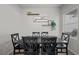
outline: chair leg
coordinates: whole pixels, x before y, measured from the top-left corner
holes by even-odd
[[[13,55],[15,55],[15,50],[14,48]]]
[[[68,48],[66,48],[66,55],[68,55]]]
[[[61,54],[62,52],[62,47],[61,49]]]
[[[20,47],[19,49],[19,54],[20,52]]]
[[[58,49],[56,47],[56,52],[55,52],[57,56],[58,54]]]

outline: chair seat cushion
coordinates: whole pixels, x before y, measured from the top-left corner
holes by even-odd
[[[66,45],[64,44],[59,44],[55,47],[58,48],[66,48]]]
[[[16,44],[15,47],[17,49],[19,49],[20,48],[18,44]]]

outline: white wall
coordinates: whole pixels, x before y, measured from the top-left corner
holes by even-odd
[[[49,33],[49,35],[55,36],[59,36],[59,9],[54,7],[55,8],[39,8],[33,7],[35,8],[25,8],[24,10],[25,16],[26,18],[24,22],[25,22],[25,25],[23,26],[27,26],[25,28],[25,35],[31,35],[33,31],[39,31],[37,32],[48,31]],[[34,17],[37,17],[35,16],[27,16],[27,12],[30,12],[28,11],[35,12],[36,12],[40,14],[39,16],[46,16],[49,20],[53,19],[51,20],[55,20],[56,24],[56,29],[52,31],[51,32],[51,27],[49,26],[41,26],[41,23],[33,23]]]
[[[0,54],[8,54],[12,52],[13,48],[11,39],[10,34],[15,33],[20,33],[21,36],[31,35],[33,31],[37,31],[41,32],[44,31],[48,31],[50,35],[55,36],[59,36],[60,35],[59,32],[59,25],[60,27],[59,22],[59,17],[60,13],[59,15],[59,9],[57,8],[27,8],[22,10],[16,5],[0,5]],[[41,14],[40,16],[47,16],[49,20],[50,19],[53,18],[51,19],[55,20],[56,24],[56,30],[51,31],[51,27],[46,26],[48,27],[42,27],[41,24],[37,23],[33,23],[33,19],[34,21],[33,17],[35,16],[28,16],[25,14],[29,11],[32,11],[37,12]]]
[[[10,34],[15,33],[22,33],[23,27],[23,23],[22,25],[23,21],[23,18],[22,13],[19,7],[15,5],[8,5],[4,4],[6,5],[0,5],[0,54],[7,54],[11,53],[11,52],[13,48],[11,39]]]
[[[74,21],[74,24],[71,24],[71,20],[73,19],[67,19],[69,18],[65,17],[64,18],[65,14],[70,13],[68,12],[75,10],[73,9],[77,9],[78,10],[77,14],[78,13],[77,15],[78,17],[79,15],[79,5],[74,4],[76,5],[73,4],[71,5],[66,5],[62,6],[61,13],[62,11],[63,18],[62,16],[63,20],[63,31],[68,32],[70,32],[75,28],[79,29],[79,25],[78,27],[79,23],[78,25],[79,21],[75,21],[74,19],[75,23]],[[71,37],[69,45],[69,49],[75,54],[79,54],[79,46],[78,48],[79,44],[79,32],[78,30],[78,35],[75,37]],[[79,20],[79,17],[78,18],[78,20]],[[65,21],[64,22],[64,20],[65,20]]]

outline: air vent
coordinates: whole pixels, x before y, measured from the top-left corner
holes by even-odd
[[[41,15],[38,13],[32,12],[28,12],[27,15]]]

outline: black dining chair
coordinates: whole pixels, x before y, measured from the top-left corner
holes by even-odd
[[[40,32],[32,32],[32,36],[35,37],[35,36],[40,37]]]
[[[38,53],[37,47],[38,48],[37,44],[38,46],[37,41],[37,37],[21,37],[23,38],[24,48],[24,54],[27,55],[37,55]]]
[[[62,33],[61,40],[60,42],[57,42],[56,50],[56,54],[61,53],[66,53],[67,56],[68,54],[68,47],[70,36],[70,34],[68,33]],[[65,50],[65,51],[62,50],[66,49]]]
[[[48,32],[41,32],[41,37],[43,37],[46,36],[44,37],[48,36]]]
[[[47,38],[49,37],[46,37],[42,38],[42,45],[41,52],[44,56],[45,54],[48,55],[55,55],[56,42],[57,38],[58,37],[53,37]]]
[[[14,49],[13,54],[20,54],[21,53],[20,50],[23,49],[24,49],[23,44],[23,43],[22,39],[19,38],[19,33],[14,33],[16,34],[11,34],[11,37]],[[18,52],[15,51],[19,50],[18,51]],[[20,42],[21,41],[21,44]]]

